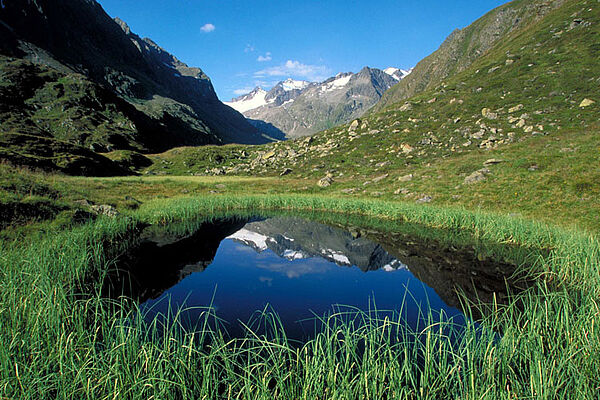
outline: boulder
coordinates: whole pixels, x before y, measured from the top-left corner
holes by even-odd
[[[389,176],[389,174],[385,174],[380,176],[379,176],[373,179],[373,182],[376,183],[381,181],[385,179]]]
[[[271,150],[262,155],[262,160],[267,160],[274,157],[276,153],[274,152],[276,151]]]
[[[483,108],[481,111],[482,116],[488,119],[494,120],[498,118],[498,114],[493,112],[492,111],[491,109],[487,108]]]
[[[330,186],[333,182],[333,178],[330,176],[325,176],[318,181],[317,184],[320,187],[326,187]]]
[[[519,104],[510,108],[509,107],[508,113],[512,113],[517,112],[523,109],[524,108],[523,104]]]
[[[119,215],[119,214],[118,210],[114,207],[109,205],[90,205],[89,208],[92,213],[96,215],[103,215],[108,217],[113,218]]]
[[[401,151],[405,154],[409,154],[410,153],[414,150],[412,146],[406,143],[402,143],[400,147]]]
[[[399,110],[400,112],[411,111],[413,108],[412,104],[407,102],[399,108]]]
[[[488,176],[491,172],[490,170],[486,168],[482,168],[482,169],[476,171],[467,176],[464,181],[464,184],[472,184],[483,181],[487,179],[487,174]]]
[[[418,203],[428,203],[432,201],[432,197],[428,195],[424,195],[415,201]]]
[[[503,160],[499,159],[487,159],[483,164],[484,167],[490,166],[491,165],[498,164],[503,162]]]

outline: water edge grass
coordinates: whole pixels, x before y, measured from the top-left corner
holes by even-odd
[[[585,233],[556,228],[530,221],[455,209],[373,201],[338,199],[310,196],[234,196],[161,200],[149,203],[129,215],[112,220],[105,218],[58,234],[29,238],[20,243],[0,243],[0,300],[0,396],[7,398],[134,398],[238,398],[243,399],[340,398],[594,398],[600,388],[597,370],[600,365],[600,335],[597,328],[600,309],[599,247],[597,238]],[[381,228],[394,221],[404,221],[435,229],[444,229],[497,243],[548,249],[549,253],[533,265],[539,278],[536,287],[519,295],[507,306],[497,306],[498,312],[484,318],[479,327],[468,323],[457,341],[449,341],[447,331],[454,328],[451,321],[433,323],[417,332],[407,332],[399,320],[379,320],[363,313],[355,316],[367,322],[354,330],[334,313],[323,331],[303,346],[292,346],[282,332],[267,337],[251,334],[240,340],[229,340],[209,324],[196,333],[182,331],[177,324],[146,323],[129,299],[106,300],[98,291],[114,256],[135,242],[135,229],[145,223],[164,224],[191,220],[200,216],[246,210],[249,214],[273,209],[294,212],[326,211],[336,220],[348,214],[378,218]],[[264,312],[263,317],[277,331],[277,317]],[[206,321],[216,317],[207,309]]]

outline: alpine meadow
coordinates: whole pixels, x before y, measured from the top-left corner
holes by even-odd
[[[382,1],[367,5],[379,16],[365,16],[366,2],[257,2],[254,8],[239,1],[166,3],[104,0],[2,0],[0,10],[0,399],[599,399],[600,388],[600,2],[592,0],[461,1],[460,6],[433,0],[419,4]],[[432,12],[427,25],[417,22],[426,6]],[[471,14],[479,8],[490,10],[484,16]],[[453,32],[440,42],[438,32]],[[188,66],[197,60],[209,67]]]

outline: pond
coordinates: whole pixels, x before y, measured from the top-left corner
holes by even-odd
[[[460,325],[465,321],[457,289],[467,297],[489,302],[506,298],[507,279],[516,268],[509,264],[479,259],[472,250],[445,247],[393,234],[355,228],[348,230],[297,217],[280,216],[267,218],[225,218],[204,222],[190,234],[173,234],[155,227],[144,231],[142,243],[122,261],[121,268],[126,270],[128,279],[114,279],[112,291],[123,291],[138,300],[147,320],[181,308],[180,320],[191,329],[208,307],[212,308],[232,337],[244,336],[244,325],[257,321],[257,310],[275,311],[289,338],[301,340],[309,338],[320,327],[317,318],[337,311],[362,310],[368,313],[399,315],[409,328],[417,329],[429,312],[435,319],[442,315]]]

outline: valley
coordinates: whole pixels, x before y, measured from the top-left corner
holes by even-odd
[[[123,20],[110,17],[96,0],[27,1],[21,4],[4,0],[0,9],[0,366],[0,398],[340,398],[594,398],[598,394],[600,263],[600,3],[589,0],[516,0],[497,7],[464,28],[455,30],[437,49],[410,69],[364,67],[356,72],[330,72],[318,78],[274,75],[273,80],[223,103],[205,70],[189,66],[150,39],[137,36]],[[420,306],[381,315],[376,307],[334,303],[337,288],[349,304],[371,290],[393,308],[399,293]],[[306,336],[289,310],[324,299],[308,323],[316,334]],[[416,279],[437,303],[408,293],[409,279]],[[232,312],[241,303],[248,306],[243,318]],[[220,319],[219,310],[232,314],[235,322]],[[186,308],[187,299],[202,299]]]

